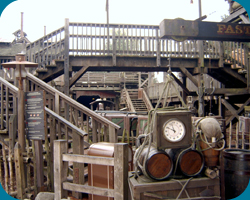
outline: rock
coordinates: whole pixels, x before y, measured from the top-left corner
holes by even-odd
[[[38,193],[38,194],[35,199],[36,200],[46,200],[44,199],[49,200],[54,200],[54,193],[46,192],[42,192]]]

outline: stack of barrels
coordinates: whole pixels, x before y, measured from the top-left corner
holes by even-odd
[[[156,148],[151,146],[150,149],[146,146],[139,157],[139,162],[142,167],[141,171],[142,171],[144,175],[155,180],[164,180],[171,176],[182,175],[189,177],[193,177],[199,174],[202,170],[204,166],[204,159],[202,154],[198,151],[190,148],[186,149],[173,149],[159,150]],[[145,167],[143,164],[145,160]],[[146,162],[145,158],[147,159]]]

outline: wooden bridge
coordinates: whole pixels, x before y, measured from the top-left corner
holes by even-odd
[[[104,71],[108,72],[119,71],[124,72],[129,71],[146,72],[167,71],[169,68],[169,58],[171,58],[171,67],[172,71],[180,71],[196,85],[198,83],[191,77],[195,74],[201,73],[199,66],[200,60],[199,53],[202,49],[199,49],[198,41],[192,40],[187,40],[180,42],[173,40],[159,38],[159,26],[141,25],[114,25],[82,23],[73,23],[66,19],[65,26],[60,28],[32,43],[27,46],[26,50],[27,60],[38,63],[40,67],[37,71],[38,77],[46,82],[50,81],[62,74],[65,74],[65,89],[67,92],[86,71]],[[248,68],[248,47],[245,43],[231,42],[203,41],[204,63],[204,73],[208,74],[225,85],[227,89],[222,89],[215,90],[215,94],[234,94],[236,91],[228,88],[241,88],[235,93],[248,94],[248,90],[244,89],[249,86],[245,73]],[[239,67],[242,74],[238,74]]]

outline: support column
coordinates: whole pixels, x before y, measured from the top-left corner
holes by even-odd
[[[65,20],[65,39],[64,56],[64,91],[65,95],[69,96],[69,20],[67,17]],[[68,105],[65,104],[65,117],[68,121],[69,117],[69,112]]]
[[[203,74],[204,72],[204,52],[203,41],[201,40],[198,41],[199,51],[199,66],[198,66],[200,70],[199,69],[200,74],[198,76],[198,115],[199,117],[203,117],[204,115],[204,82]],[[199,0],[199,18],[201,18],[202,14],[201,4],[201,0]]]

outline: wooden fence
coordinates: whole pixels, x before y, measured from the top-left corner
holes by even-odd
[[[58,140],[54,142],[54,172],[55,182],[54,180],[55,188],[55,200],[59,200],[67,197],[67,191],[82,193],[89,193],[109,197],[114,197],[115,200],[128,200],[128,145],[123,143],[119,143],[115,144],[114,149],[114,157],[103,157],[74,154],[67,154],[67,142],[64,140]],[[84,175],[81,176],[81,181],[77,183],[71,183],[67,181],[67,174],[68,162],[72,162],[84,164],[84,163],[110,166],[114,166],[114,189],[103,188],[86,185],[84,179]],[[81,166],[83,167],[78,169],[80,173],[80,170],[84,171],[84,165]]]

